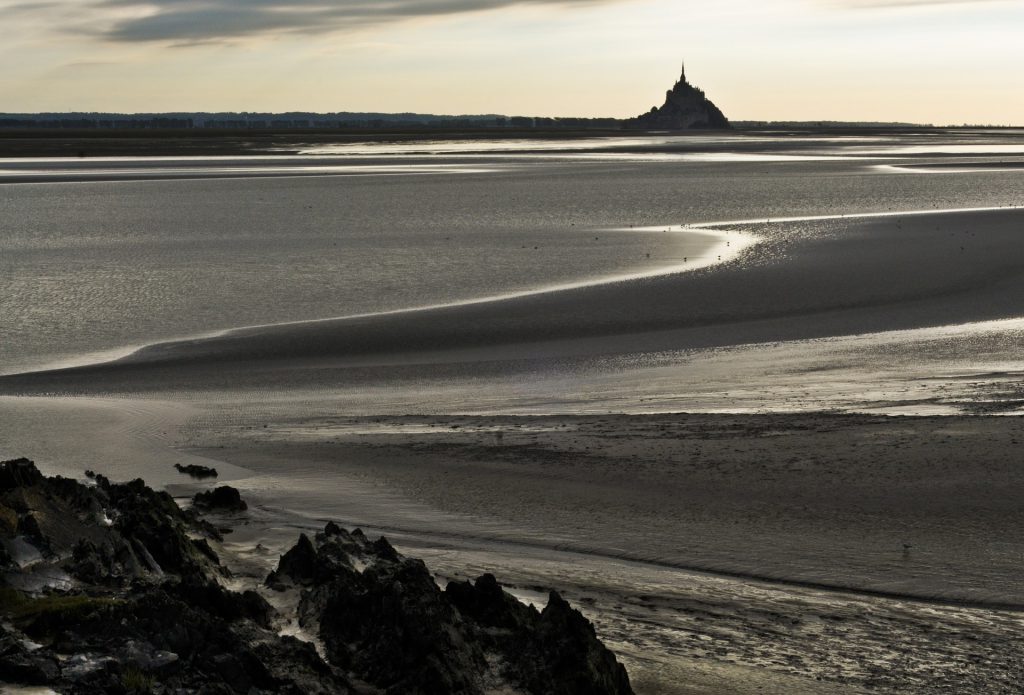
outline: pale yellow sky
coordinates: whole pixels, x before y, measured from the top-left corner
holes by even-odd
[[[1014,0],[719,0],[531,0],[144,0],[0,0],[0,111],[361,111],[629,117],[660,103],[685,57],[689,76],[734,120],[870,120],[951,123],[1024,124],[1024,3]]]

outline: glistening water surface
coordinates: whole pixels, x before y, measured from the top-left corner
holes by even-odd
[[[706,253],[706,240],[642,229],[721,220],[1013,204],[1021,202],[1021,173],[1005,171],[923,177],[872,168],[872,160],[770,161],[776,154],[806,149],[830,157],[864,144],[864,138],[715,138],[604,139],[600,147],[625,151],[665,147],[711,148],[716,159],[757,147],[758,161],[611,161],[571,159],[548,148],[543,159],[519,152],[514,161],[477,159],[469,170],[445,171],[445,160],[401,155],[402,150],[386,145],[388,176],[364,156],[318,157],[318,166],[358,170],[365,165],[364,176],[288,177],[264,159],[194,162],[181,180],[135,180],[132,169],[181,168],[180,158],[120,161],[120,181],[64,181],[62,176],[93,165],[77,162],[42,161],[46,182],[0,185],[0,372],[7,373],[97,353],[118,354],[144,343],[249,325],[322,318],[443,303],[672,266]],[[201,169],[230,167],[270,178],[207,179]],[[373,152],[375,146],[363,144],[359,153]]]
[[[658,231],[605,231],[604,219],[555,206],[537,210],[524,199],[514,210],[495,211],[489,202],[500,195],[501,184],[486,177],[423,176],[412,179],[282,179],[151,182],[22,184],[0,187],[0,314],[3,318],[0,367],[9,372],[81,355],[238,326],[329,317],[418,306],[515,291],[698,260],[710,249],[708,237]],[[517,177],[504,188],[530,186]]]

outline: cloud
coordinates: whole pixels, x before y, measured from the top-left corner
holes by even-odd
[[[456,14],[521,5],[538,5],[561,6],[593,4],[612,0],[104,0],[101,7],[117,11],[118,17],[99,32],[102,37],[119,42],[148,42],[152,41],[203,42],[266,34],[297,33],[324,33],[402,19]]]
[[[90,60],[85,60],[81,61],[75,61],[66,63],[61,67],[65,69],[90,69],[99,67],[101,68],[116,65],[116,63],[110,61]]]

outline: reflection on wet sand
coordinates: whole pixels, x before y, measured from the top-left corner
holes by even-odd
[[[960,176],[906,176],[874,168],[876,155],[915,165],[926,155],[945,167],[977,151],[895,152],[923,144],[809,140],[796,144],[745,142],[769,151],[699,152],[696,139],[661,153],[625,140],[603,154],[604,142],[530,154],[522,142],[487,163],[488,176],[455,178],[494,206],[522,216],[514,233],[571,234],[551,267],[563,272],[584,246],[614,229],[681,241],[714,231],[701,268],[653,263],[536,290],[487,293],[408,312],[417,302],[352,312],[320,310],[310,321],[276,321],[234,331],[222,323],[205,336],[158,343],[115,362],[1,378],[0,413],[12,426],[0,434],[0,450],[35,456],[46,471],[78,476],[85,466],[123,478],[138,474],[185,497],[200,485],[172,472],[174,463],[192,460],[215,466],[250,499],[250,515],[227,543],[241,571],[264,571],[296,529],[320,526],[326,518],[383,532],[428,562],[440,581],[494,570],[524,599],[555,586],[580,605],[627,660],[640,693],[1009,692],[1022,677],[1020,567],[1024,484],[1016,458],[1024,420],[978,414],[1018,414],[1024,406],[1020,385],[1024,258],[1020,245],[1019,172],[1005,165]],[[463,245],[480,238],[468,205],[444,220],[464,223]],[[307,211],[323,192],[294,181],[285,187]],[[417,158],[478,157],[461,145],[414,152]],[[430,175],[418,207],[445,193],[443,176]],[[480,246],[494,254],[511,226]],[[234,325],[248,324],[245,302],[238,299]],[[741,149],[735,139],[705,146]]]

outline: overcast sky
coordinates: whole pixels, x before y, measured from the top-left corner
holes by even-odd
[[[172,111],[227,110],[396,111],[584,116],[630,116],[660,104],[686,58],[688,76],[733,119],[895,120],[938,123],[1024,123],[1024,1],[1013,0],[0,0],[0,111]]]

